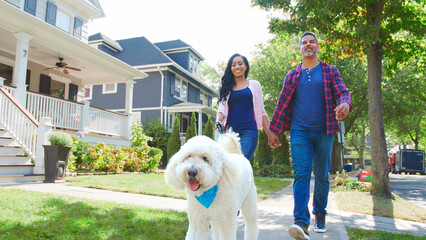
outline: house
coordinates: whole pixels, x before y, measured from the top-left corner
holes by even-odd
[[[103,17],[104,13],[98,0],[54,0],[1,0],[0,6],[0,183],[3,175],[9,177],[16,176],[15,180],[20,181],[24,176],[42,177],[44,170],[43,144],[47,144],[47,135],[53,127],[71,132],[82,131],[86,134],[83,140],[95,143],[101,141],[117,145],[130,145],[132,114],[132,95],[134,80],[147,78],[147,74],[88,44],[88,22],[93,19]],[[90,104],[91,85],[115,84],[120,83],[125,87],[124,105],[122,114],[95,107]]]
[[[196,113],[198,128],[198,134],[202,135],[202,129],[210,116],[214,122],[217,113],[212,107],[213,98],[219,97],[216,91],[200,80],[199,71],[199,63],[205,59],[191,46],[181,40],[177,40],[153,43],[145,37],[139,37],[114,41],[101,33],[89,36],[89,44],[148,74],[147,78],[135,80],[133,87],[133,113],[137,121],[144,122],[148,118],[160,119],[162,124],[166,126],[168,131],[171,132],[175,116],[179,116],[181,133],[185,133],[190,123],[192,112]],[[121,83],[113,83],[93,86],[91,103],[95,106],[120,112],[124,111],[125,84]]]

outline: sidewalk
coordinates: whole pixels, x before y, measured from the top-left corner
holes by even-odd
[[[310,239],[314,240],[321,239],[335,239],[348,240],[349,238],[345,226],[352,227],[356,227],[370,230],[374,229],[395,232],[408,232],[412,234],[424,236],[425,234],[426,224],[381,217],[343,212],[339,211],[334,201],[332,192],[330,192],[328,207],[327,226],[328,229],[326,233],[315,233],[313,230],[314,220],[312,220],[310,228]],[[78,187],[68,186],[63,183],[36,183],[32,184],[18,184],[4,187],[9,187],[41,192],[67,195],[77,197],[99,200],[113,201],[118,203],[131,204],[156,209],[166,209],[178,211],[186,211],[186,200],[175,199],[145,195],[128,193],[115,192],[103,190]],[[288,229],[293,223],[293,205],[292,184],[287,187],[275,193],[268,198],[260,202],[258,206],[259,212],[259,240],[292,239],[288,234]],[[237,239],[244,239],[243,219],[240,214],[238,218],[238,230]],[[312,209],[312,196],[309,205]],[[313,190],[313,183],[311,180],[311,190]]]

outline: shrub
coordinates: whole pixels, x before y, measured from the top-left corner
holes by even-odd
[[[197,135],[197,123],[196,119],[195,114],[196,113],[192,112],[191,121],[190,120],[190,125],[187,129],[185,138],[185,142],[186,142],[191,138]]]
[[[178,116],[176,116],[174,122],[172,132],[168,140],[167,145],[167,158],[169,159],[178,151],[179,151],[181,145],[179,129],[179,120]]]
[[[203,135],[207,136],[208,137],[209,137],[214,140],[214,128],[213,123],[210,116],[209,116],[203,132]]]
[[[62,146],[71,147],[73,143],[73,141],[71,137],[68,133],[60,131],[53,131],[49,134],[48,139],[51,145],[55,145]]]
[[[71,169],[79,168],[83,163],[84,155],[89,151],[90,145],[88,142],[83,141],[79,140],[79,138],[73,135],[71,135],[71,137],[73,141],[71,152],[72,154],[69,159],[68,164],[68,169],[73,170]]]
[[[276,148],[272,150],[273,154],[273,159],[272,163],[276,165],[282,164],[288,166],[290,166],[290,156],[289,145],[286,134],[279,134],[278,136],[281,144],[281,146]]]
[[[257,176],[264,177],[283,178],[292,178],[293,176],[293,172],[291,167],[286,165],[280,164],[273,164],[271,165],[266,165],[260,168],[253,173]]]
[[[343,171],[343,177],[336,176],[334,184],[332,184],[332,188],[337,191],[351,191],[366,192],[370,192],[371,187],[371,183],[351,180],[348,179],[348,175]],[[338,171],[336,174],[338,175]]]
[[[164,151],[165,153],[166,149],[166,140],[167,142],[166,134],[166,130],[163,124],[162,125],[159,118],[156,119],[158,120],[152,121],[146,121],[144,124],[143,133],[147,136],[151,137],[152,139],[147,142],[149,146],[158,148]]]
[[[256,160],[258,163],[259,170],[263,168],[264,166],[268,166],[271,165],[273,157],[272,155],[272,151],[269,145],[268,144],[268,138],[264,130],[262,129],[263,130],[259,130],[259,139],[258,143],[256,156]]]
[[[143,132],[142,124],[139,122],[132,124],[132,141],[131,143],[132,147],[140,147],[148,144],[148,141],[152,140],[152,138],[145,135]]]

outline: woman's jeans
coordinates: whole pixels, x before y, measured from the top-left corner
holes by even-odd
[[[251,159],[254,153],[258,143],[258,130],[243,130],[237,133],[239,133],[239,134],[242,152],[245,157],[252,163]]]
[[[303,222],[309,225],[310,223],[310,215],[308,205],[310,194],[310,184],[312,168],[315,176],[315,183],[313,201],[313,214],[319,213],[327,213],[326,210],[328,200],[329,188],[329,172],[331,169],[331,164],[330,162],[334,135],[328,136],[327,135],[325,130],[317,131],[309,131],[291,130],[290,135],[291,154],[294,173],[293,191],[294,197],[294,209],[293,213],[295,222]]]

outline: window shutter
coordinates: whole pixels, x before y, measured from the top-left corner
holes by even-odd
[[[56,25],[56,20],[57,6],[51,2],[48,1],[47,3],[46,18],[46,22],[54,26]]]
[[[208,99],[208,107],[211,107],[212,103],[212,97],[209,96]]]
[[[36,15],[36,10],[37,0],[25,0],[24,11],[29,13],[30,14],[34,16]]]
[[[81,39],[82,31],[82,29],[83,21],[76,17],[74,19],[74,29],[73,33],[76,38]]]
[[[175,84],[175,75],[171,73],[168,74],[168,75],[170,82],[170,93],[173,97],[174,96]]]

